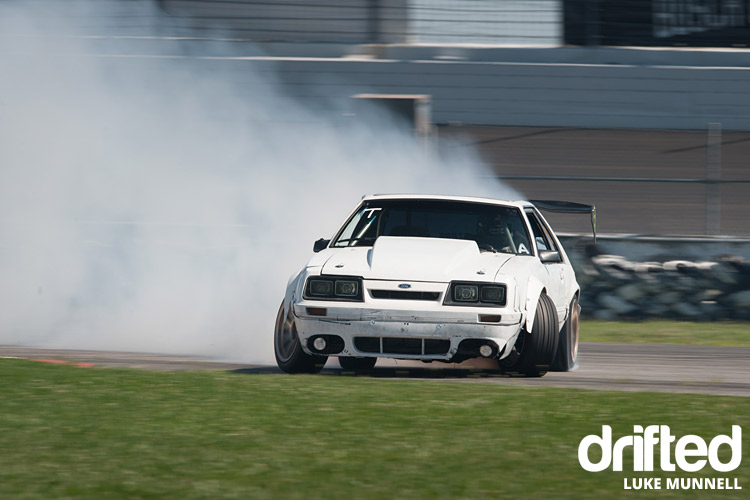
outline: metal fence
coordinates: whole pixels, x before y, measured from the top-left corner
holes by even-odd
[[[184,35],[221,31],[231,36],[270,41],[310,41],[364,43],[488,44],[507,45],[589,45],[746,47],[750,40],[750,0],[159,0],[160,7],[171,16],[175,27]]]
[[[704,209],[705,213],[704,235],[721,235],[721,211],[722,204],[721,189],[722,185],[737,187],[750,185],[750,179],[722,179],[721,172],[722,132],[720,123],[710,123],[708,127],[708,134],[706,144],[706,168],[704,177],[700,178],[631,177],[603,176],[604,177],[579,176],[497,175],[496,179],[508,181],[542,181],[558,183],[563,182],[592,183],[614,183],[625,191],[631,189],[628,185],[647,183],[668,184],[673,191],[680,185],[700,185],[704,187],[705,193]],[[697,224],[692,224],[693,229],[700,226]]]
[[[746,215],[750,209],[750,178],[747,174],[747,159],[750,154],[750,132],[722,131],[717,124],[712,124],[707,131],[592,129],[529,127],[440,126],[438,130],[441,148],[474,148],[492,170],[488,177],[496,178],[528,199],[559,199],[597,205],[597,228],[601,234],[680,235],[698,236],[721,235],[750,236],[750,222]],[[587,221],[576,215],[548,213],[547,217],[558,232],[583,233],[588,230]],[[499,196],[508,196],[502,186],[498,186]]]
[[[729,47],[746,47],[750,41],[750,0],[562,0],[564,15],[564,43],[574,45],[680,46]]]
[[[394,43],[408,41],[409,0],[158,0],[161,9],[169,15],[171,29],[179,36],[218,36],[268,42]]]
[[[526,45],[559,45],[562,41],[562,2],[558,0],[512,0],[504,1],[482,0],[412,0],[408,2],[409,31],[408,37],[411,42],[440,44],[446,43],[499,44]]]
[[[93,0],[89,3],[56,1],[66,4],[65,20],[83,28],[92,36],[110,35],[121,36],[166,35],[200,38],[224,38],[268,42],[376,43],[465,44],[516,46],[542,46],[585,45],[746,47],[750,41],[750,0]],[[37,9],[36,16],[44,17],[45,9]]]

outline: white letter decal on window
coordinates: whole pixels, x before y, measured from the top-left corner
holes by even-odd
[[[367,214],[367,218],[369,219],[373,217],[373,215],[374,215],[381,210],[383,209],[381,208],[368,208],[364,210],[364,213]]]

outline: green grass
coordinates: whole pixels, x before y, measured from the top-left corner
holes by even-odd
[[[686,498],[711,494],[681,491],[637,492],[623,491],[623,478],[648,475],[643,473],[585,472],[577,462],[577,445],[586,434],[600,433],[602,424],[613,425],[615,437],[632,433],[633,425],[668,424],[676,435],[697,434],[707,438],[730,432],[731,424],[743,425],[743,466],[727,475],[704,469],[703,475],[737,477],[746,491],[750,486],[750,439],[750,398],[572,390],[484,383],[315,376],[254,375],[219,372],[157,372],[50,365],[20,360],[0,360],[0,499],[290,499],[547,498]],[[714,492],[722,498],[739,498],[735,491]]]
[[[585,319],[581,321],[580,336],[581,341],[674,344],[707,345],[734,346],[750,346],[750,322],[685,322],[661,320],[622,322],[594,320]]]

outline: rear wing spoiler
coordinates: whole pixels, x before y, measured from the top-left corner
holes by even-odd
[[[572,202],[543,200],[528,200],[539,209],[551,212],[562,213],[582,214],[587,213],[591,213],[591,220],[594,242],[596,245],[596,209],[595,205],[589,205]]]

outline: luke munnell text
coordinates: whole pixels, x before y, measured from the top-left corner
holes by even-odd
[[[738,482],[738,478],[667,478],[664,483],[661,478],[624,478],[624,490],[670,489],[693,490],[691,489],[704,490],[738,490],[742,489]]]

